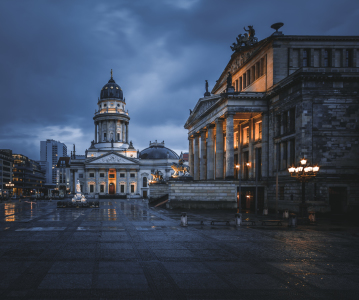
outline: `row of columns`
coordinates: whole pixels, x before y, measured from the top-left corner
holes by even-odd
[[[120,121],[120,125],[118,127],[117,120],[102,120],[104,121],[96,121],[95,124],[95,130],[94,135],[95,139],[95,143],[102,142],[112,142],[111,141],[109,126],[110,128],[110,122],[113,121],[115,124],[114,136],[112,137],[115,142],[121,142],[128,143],[128,139],[129,131],[128,125],[129,123],[125,121]],[[117,138],[118,129],[120,129],[121,134],[120,139]],[[104,141],[103,134],[105,132],[106,132],[106,140]],[[107,129],[104,131],[103,128]]]
[[[195,180],[231,179],[234,178],[234,124],[233,118],[235,113],[226,113],[225,118],[220,118],[216,119],[215,124],[209,124],[198,133],[195,134],[194,137],[189,139],[189,160],[190,170]],[[223,123],[226,119],[226,156],[224,161],[224,142]],[[216,140],[214,137],[214,127],[216,127]],[[214,145],[216,145],[216,156],[215,153]],[[224,173],[224,163],[226,172]],[[199,157],[200,153],[201,160]]]

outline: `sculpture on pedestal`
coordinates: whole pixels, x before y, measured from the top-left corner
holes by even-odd
[[[175,178],[184,177],[190,177],[189,170],[190,170],[189,166],[184,165],[183,160],[184,159],[179,159],[178,163],[173,163],[171,166],[171,167],[175,172],[171,177]]]
[[[72,202],[81,202],[83,203],[87,201],[87,200],[83,194],[82,194],[81,190],[81,186],[79,180],[77,180],[76,189],[76,193],[74,197],[73,199],[72,197]]]

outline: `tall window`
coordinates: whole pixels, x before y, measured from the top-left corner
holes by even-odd
[[[324,58],[323,57],[324,61],[324,67],[329,67],[331,66],[330,61],[331,63],[330,50],[331,49],[324,49],[324,54],[323,52]]]
[[[240,77],[239,80],[239,91],[242,91],[242,77]]]
[[[295,139],[293,139],[289,141],[290,145],[289,154],[289,162],[290,166],[294,166],[296,162],[295,161]]]
[[[255,123],[255,140],[261,140],[262,138],[262,122],[259,122]]]
[[[275,126],[275,130],[276,136],[279,136],[281,133],[281,117],[278,113],[278,115],[276,115]]]
[[[303,52],[302,65],[303,67],[307,67],[310,66],[310,50],[308,49],[304,49]]]
[[[282,117],[283,133],[283,134],[287,133],[288,125],[288,113],[287,111],[283,113]]]
[[[143,187],[147,187],[147,177],[143,177]]]
[[[94,191],[94,185],[90,185],[90,193],[93,193]]]
[[[245,74],[247,73],[243,74],[243,89],[245,89],[247,85],[247,81],[246,77],[247,79],[247,74]]]
[[[352,49],[346,49],[345,52],[345,67],[352,67]]]
[[[248,144],[249,142],[249,127],[247,127],[243,129],[243,144]]]
[[[131,193],[134,193],[135,189],[135,185],[133,184],[131,184]]]
[[[289,110],[289,131],[290,133],[294,133],[295,131],[295,108],[293,108]]]
[[[106,133],[104,133],[104,137],[103,140],[106,141]]]
[[[249,166],[247,166],[247,164],[249,161],[249,152],[247,151],[245,152],[243,152],[243,156],[244,172],[244,178],[242,179],[247,180],[249,179]]]
[[[121,193],[124,193],[125,187],[125,185],[121,185],[120,189],[121,187]]]
[[[104,185],[100,185],[100,192],[103,193],[104,193]]]

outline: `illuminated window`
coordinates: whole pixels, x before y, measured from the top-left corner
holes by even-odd
[[[119,89],[117,86],[116,89]]]
[[[113,89],[113,86],[109,87],[112,89]]]
[[[104,88],[107,89],[107,87]]]

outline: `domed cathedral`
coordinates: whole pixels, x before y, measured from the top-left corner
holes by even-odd
[[[81,188],[83,193],[87,194],[89,198],[124,198],[149,197],[149,188],[148,183],[151,178],[151,174],[158,170],[163,174],[164,179],[169,178],[172,173],[171,164],[178,161],[179,157],[173,150],[165,147],[164,143],[150,142],[150,147],[140,151],[135,149],[129,137],[129,123],[130,119],[122,89],[115,81],[111,69],[111,77],[101,90],[94,116],[94,138],[89,148],[85,151],[85,155],[76,155],[75,145],[71,155],[70,166],[68,170],[68,178],[71,178],[71,190],[73,193],[77,179],[80,181]]]

